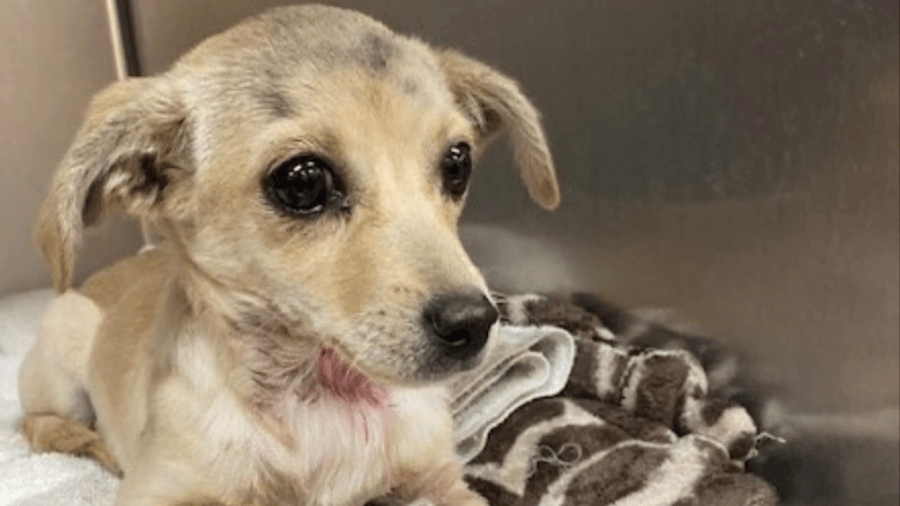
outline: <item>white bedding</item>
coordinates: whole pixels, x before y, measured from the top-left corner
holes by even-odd
[[[0,299],[0,505],[95,506],[113,505],[118,480],[92,461],[59,454],[33,454],[17,429],[22,415],[18,399],[17,376],[19,364],[35,338],[40,316],[53,294],[52,290],[39,290]]]

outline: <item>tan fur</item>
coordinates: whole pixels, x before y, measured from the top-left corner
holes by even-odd
[[[23,421],[21,430],[32,449],[39,452],[61,452],[95,459],[108,471],[117,475],[121,474],[115,459],[106,447],[98,433],[88,428],[84,425],[56,415],[29,415]]]
[[[61,295],[46,314],[42,335],[20,370],[20,391],[26,418],[22,428],[35,450],[91,455],[109,469],[124,471],[117,505],[236,504],[288,504],[355,506],[385,494],[404,501],[422,497],[441,505],[485,505],[462,481],[441,380],[475,365],[478,359],[448,360],[426,338],[422,312],[429,300],[446,293],[488,293],[483,279],[459,243],[456,231],[462,204],[442,194],[438,163],[450,144],[467,141],[477,154],[494,134],[506,130],[530,196],[549,209],[560,201],[555,172],[536,111],[509,78],[455,52],[438,52],[359,14],[317,5],[271,10],[201,44],[163,75],[114,84],[95,98],[83,126],[57,172],[37,224],[36,235]],[[271,169],[302,152],[328,158],[346,185],[350,206],[346,214],[326,213],[311,219],[279,213],[263,192],[262,182]],[[83,226],[96,224],[113,205],[150,222],[163,238],[158,248],[129,258],[92,276],[77,292],[69,289]],[[323,347],[328,347],[387,393],[386,406],[349,404],[320,389],[315,367]]]

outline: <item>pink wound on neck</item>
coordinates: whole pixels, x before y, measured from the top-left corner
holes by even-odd
[[[375,407],[383,407],[388,395],[385,389],[375,385],[362,372],[347,365],[333,348],[324,348],[321,352],[317,364],[318,379],[322,389],[333,396],[350,404],[368,404]]]

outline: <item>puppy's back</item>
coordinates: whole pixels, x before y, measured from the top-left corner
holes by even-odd
[[[83,284],[80,291],[105,311],[120,301],[125,294],[132,290],[138,282],[145,283],[151,278],[158,278],[160,282],[166,275],[167,262],[166,255],[162,250],[156,248],[123,259],[114,264],[91,275]]]

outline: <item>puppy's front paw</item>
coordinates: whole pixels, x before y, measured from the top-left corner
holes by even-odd
[[[447,493],[445,500],[434,506],[489,506],[489,503],[480,495],[469,488],[464,481],[460,481],[456,486]],[[423,506],[427,505],[432,506],[428,503],[423,503]]]
[[[437,499],[428,497],[428,493],[423,496],[413,498],[396,493],[389,496],[373,500],[366,503],[365,506],[489,506],[489,503],[480,495],[469,488],[464,481],[460,480],[455,485],[439,494]]]
[[[365,506],[489,506],[488,502],[476,493],[472,492],[470,496],[457,498],[456,502],[442,502],[438,503],[428,499],[417,499],[410,502],[398,502],[390,500],[376,500],[368,502]]]

